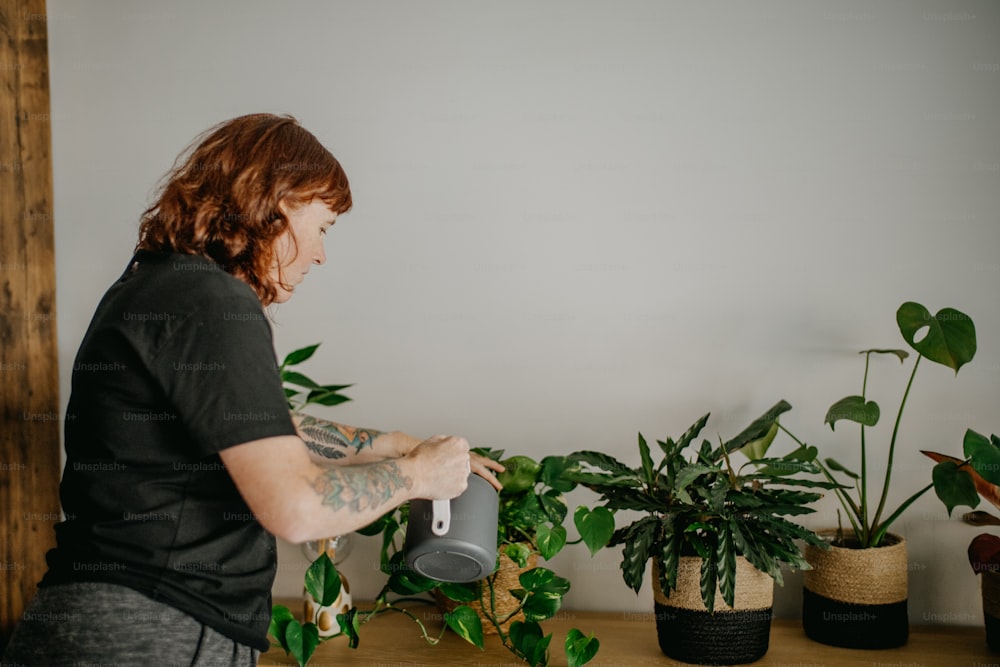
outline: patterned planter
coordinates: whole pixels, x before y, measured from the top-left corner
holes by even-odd
[[[907,642],[909,629],[907,604],[908,582],[908,565],[905,539],[889,533],[882,547],[864,549],[833,546],[827,551],[808,545],[804,554],[813,569],[805,571],[803,595],[803,625],[806,635],[817,642],[833,646],[864,649],[881,649],[901,646]],[[832,541],[836,531],[822,531],[823,537]]]
[[[668,596],[660,589],[658,567],[654,559],[653,574],[656,627],[661,650],[668,657],[688,663],[722,665],[748,663],[760,659],[768,650],[772,611],[774,582],[772,578],[756,569],[742,557],[737,558],[735,606],[730,609],[717,591],[712,614],[705,609],[700,590],[701,558],[683,556],[678,567],[677,588]]]

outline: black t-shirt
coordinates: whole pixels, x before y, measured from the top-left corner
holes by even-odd
[[[66,464],[59,492],[66,520],[56,526],[57,546],[46,555],[49,567],[41,586],[80,581],[102,581],[126,585],[179,609],[238,642],[265,651],[276,562],[275,538],[264,530],[241,497],[217,453],[223,449],[260,438],[295,434],[277,368],[270,325],[254,291],[205,257],[139,251],[100,303],[75,359],[65,426]]]

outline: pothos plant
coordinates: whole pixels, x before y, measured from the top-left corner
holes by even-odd
[[[448,628],[481,650],[485,646],[481,616],[465,603],[488,600],[489,604],[481,605],[486,621],[494,625],[504,646],[532,667],[547,665],[552,634],[544,634],[540,623],[556,615],[571,583],[545,567],[536,567],[519,575],[519,587],[510,591],[520,603],[513,611],[499,612],[494,604],[496,573],[475,584],[440,583],[408,570],[402,552],[401,541],[408,514],[408,504],[389,512],[359,533],[381,536],[380,569],[389,577],[369,610],[354,607],[336,617],[350,648],[359,647],[361,626],[386,612],[405,614],[416,623],[429,645],[437,644]],[[561,456],[546,457],[539,463],[523,455],[504,459],[502,450],[476,449],[477,453],[502,461],[507,469],[498,476],[503,488],[499,499],[498,550],[523,568],[533,553],[550,560],[568,543],[564,522],[569,512],[562,494],[576,487],[567,477],[578,465]],[[290,352],[279,367],[290,409],[297,411],[310,404],[333,406],[351,399],[339,393],[352,385],[322,385],[292,368],[311,358],[319,344]],[[285,606],[274,605],[269,633],[302,666],[307,664],[319,643],[334,637],[322,638],[314,623],[300,623]],[[305,590],[323,607],[334,603],[342,590],[341,577],[325,551],[306,569]],[[614,518],[607,509],[579,507],[574,514],[575,527],[592,554],[606,544],[614,528]],[[444,614],[444,624],[435,636],[419,616],[402,604],[414,601],[414,596],[436,590],[449,599],[463,604]],[[569,667],[584,665],[597,654],[600,640],[572,628],[567,634],[564,644]],[[505,623],[520,612],[525,620]]]
[[[612,511],[631,510],[644,514],[615,531],[609,545],[624,545],[621,566],[624,582],[638,593],[648,560],[657,562],[661,590],[667,594],[676,589],[681,555],[701,558],[700,590],[705,609],[712,613],[717,590],[731,608],[735,602],[736,556],[743,555],[754,567],[782,583],[782,564],[799,569],[810,569],[796,542],[801,540],[824,549],[827,545],[817,534],[785,518],[815,511],[808,506],[822,496],[812,489],[832,489],[834,483],[797,476],[819,473],[816,448],[802,445],[782,457],[766,456],[778,430],[778,417],[792,407],[783,399],[731,440],[714,445],[707,438],[699,445],[694,442],[709,420],[708,413],[696,421],[679,439],[656,440],[661,458],[657,461],[641,432],[638,437],[640,465],[634,468],[605,453],[590,451],[575,452],[568,457],[585,465],[582,471],[573,475],[573,480],[599,494],[605,508]]]
[[[534,567],[520,573],[517,588],[501,591],[496,571],[477,583],[462,584],[438,582],[411,571],[406,565],[400,541],[407,519],[408,507],[403,505],[359,533],[382,536],[380,559],[382,571],[388,575],[387,582],[376,598],[374,609],[357,612],[348,631],[353,646],[358,642],[358,626],[386,610],[407,613],[420,627],[428,644],[437,644],[446,628],[450,628],[468,642],[482,649],[484,645],[483,620],[490,624],[504,646],[513,654],[532,667],[549,665],[552,634],[544,634],[541,623],[555,615],[561,607],[563,597],[570,590],[570,582],[546,567]],[[507,469],[497,476],[503,487],[499,495],[497,554],[505,554],[521,568],[526,568],[532,553],[549,560],[568,544],[584,542],[593,554],[606,544],[614,529],[613,515],[605,508],[576,508],[573,521],[581,538],[569,543],[564,522],[568,515],[568,508],[562,494],[576,487],[569,474],[578,471],[578,464],[564,457],[550,455],[538,462],[526,456],[513,456],[503,460],[503,450],[475,449],[478,453],[502,462]],[[432,590],[459,605],[444,614],[445,625],[437,636],[432,636],[421,620],[397,604]],[[568,666],[582,666],[595,656],[599,648],[599,640],[574,628],[568,631],[564,644]],[[514,609],[503,609],[497,605],[497,595],[508,592],[519,602]],[[522,613],[525,620],[511,620]],[[478,605],[480,611],[473,610],[469,603]]]
[[[890,527],[912,503],[930,489],[930,484],[908,497],[891,513],[887,512],[887,502],[901,420],[913,382],[922,358],[949,367],[957,374],[960,368],[974,357],[976,350],[976,335],[973,320],[967,315],[952,308],[944,308],[933,316],[923,305],[907,301],[899,307],[896,314],[897,325],[905,341],[918,355],[914,363],[896,415],[888,446],[885,472],[877,505],[873,507],[869,497],[869,446],[866,429],[876,425],[881,417],[879,405],[867,395],[869,369],[872,355],[894,355],[903,364],[910,354],[903,349],[871,349],[860,351],[866,358],[860,394],[848,396],[837,401],[830,407],[824,420],[834,431],[836,423],[843,420],[860,424],[860,472],[855,472],[831,457],[817,463],[824,476],[833,483],[838,476],[849,481],[834,487],[838,499],[851,525],[853,535],[845,535],[842,526],[838,530],[837,545],[874,549],[882,544]],[[782,427],[792,437],[801,444],[799,439]],[[849,493],[853,485],[854,494]]]

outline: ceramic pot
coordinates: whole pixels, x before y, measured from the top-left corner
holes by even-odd
[[[803,605],[803,625],[806,635],[817,642],[833,646],[864,649],[881,649],[902,646],[908,641],[908,566],[906,544],[902,537],[889,533],[881,547],[865,549],[831,545],[828,551],[807,544],[804,554],[812,569],[804,572]],[[831,543],[837,532],[832,530],[818,533]]]
[[[735,581],[736,591],[733,607],[729,607],[717,591],[712,614],[708,612],[702,599],[700,587],[701,558],[682,555],[678,568],[676,589],[668,595],[660,588],[658,563],[654,560],[653,573],[654,607],[658,639],[661,650],[668,657],[688,663],[723,665],[747,663],[760,659],[768,650],[772,614],[774,582],[771,577],[755,568],[744,557],[738,557]]]

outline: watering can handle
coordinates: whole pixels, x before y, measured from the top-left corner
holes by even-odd
[[[443,536],[447,534],[450,528],[451,513],[450,510],[450,500],[432,500],[432,531],[435,536]]]

